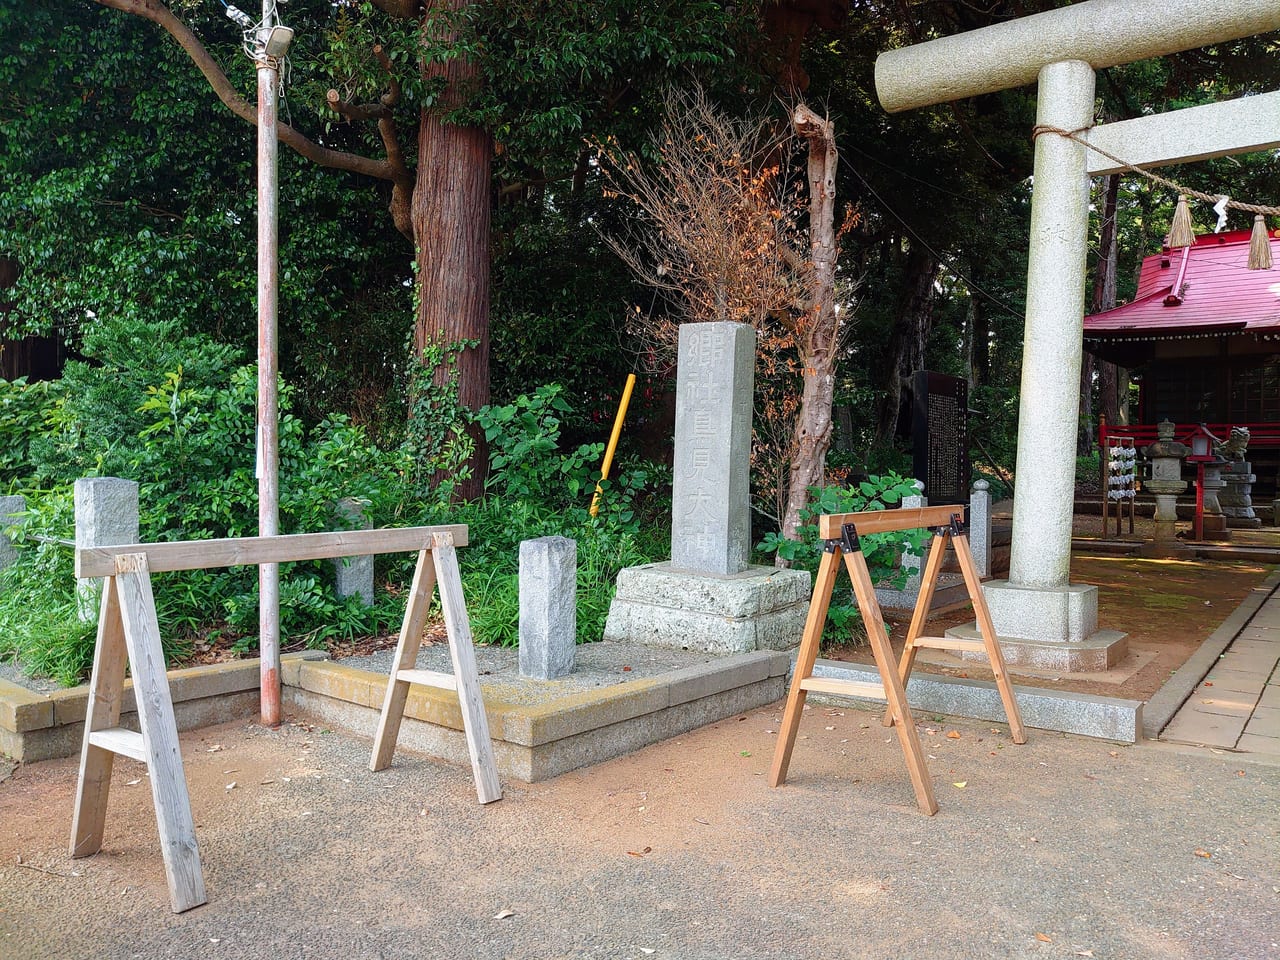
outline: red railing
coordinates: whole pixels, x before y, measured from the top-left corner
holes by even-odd
[[[1176,425],[1173,439],[1190,446],[1190,438],[1203,427],[1220,442],[1228,440],[1232,427],[1246,427],[1250,433],[1249,447],[1280,447],[1280,423],[1204,424],[1188,424],[1180,423]],[[1132,437],[1141,454],[1141,448],[1158,440],[1157,426],[1153,424],[1133,425],[1109,425],[1103,420],[1099,426],[1099,449],[1106,450],[1109,437]]]

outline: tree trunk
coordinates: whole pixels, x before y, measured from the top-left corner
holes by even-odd
[[[456,378],[460,403],[474,411],[489,402],[489,384],[490,164],[493,141],[484,129],[445,124],[440,115],[464,101],[467,87],[477,81],[476,65],[461,57],[424,67],[426,79],[444,76],[449,83],[437,106],[422,111],[419,128],[419,156],[412,202],[412,217],[417,255],[419,294],[415,320],[415,347],[419,356],[428,345],[439,345],[448,355],[432,376],[439,387]],[[472,431],[477,444],[469,480],[459,485],[459,495],[468,500],[482,493],[486,459],[482,436]],[[466,7],[468,0],[440,0],[435,9],[450,12]],[[453,357],[455,345],[468,344]]]
[[[808,501],[808,488],[825,483],[825,458],[831,444],[834,370],[839,337],[839,317],[834,308],[835,269],[838,252],[834,232],[836,153],[833,123],[819,116],[802,104],[792,113],[795,130],[808,144],[808,176],[810,196],[809,236],[811,254],[809,288],[810,310],[797,331],[803,366],[803,389],[792,440],[786,505],[782,528],[783,536],[796,540],[801,511]]]
[[[887,442],[894,438],[905,405],[909,407],[909,391],[915,371],[923,369],[925,351],[931,327],[935,285],[939,265],[935,257],[923,247],[913,245],[908,253],[903,284],[906,293],[891,337],[876,426],[876,441]]]

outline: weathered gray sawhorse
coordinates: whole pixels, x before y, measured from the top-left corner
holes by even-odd
[[[207,901],[150,579],[153,572],[251,565],[419,550],[419,557],[376,738],[371,768],[378,771],[390,763],[410,683],[424,683],[457,691],[479,800],[483,804],[502,797],[485,715],[455,549],[468,543],[466,525],[439,526],[101,547],[76,551],[76,577],[105,577],[72,826],[70,856],[83,858],[101,850],[114,755],[120,754],[145,763],[148,769],[172,908],[180,913]],[[453,675],[412,669],[436,583],[440,591],[454,669]],[[126,662],[132,676],[140,733],[119,726]]]

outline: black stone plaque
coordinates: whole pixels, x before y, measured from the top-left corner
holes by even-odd
[[[924,494],[930,505],[953,504],[967,504],[969,500],[970,472],[968,434],[967,380],[927,371],[918,371],[914,380],[913,437],[913,464],[915,477],[925,484]]]

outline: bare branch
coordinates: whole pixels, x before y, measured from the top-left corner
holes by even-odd
[[[257,111],[235,89],[226,75],[192,31],[165,6],[157,0],[95,0],[101,5],[150,20],[160,26],[178,42],[204,76],[221,102],[237,116],[256,127]],[[279,140],[307,159],[322,166],[350,171],[385,180],[394,180],[395,174],[390,163],[321,146],[286,124],[280,123],[278,127]]]
[[[341,100],[338,90],[330,88],[326,95],[326,101],[330,108],[345,118],[356,121],[379,120],[390,116],[391,112],[389,107],[380,102],[375,104],[352,104]]]
[[[395,74],[394,69],[390,60],[381,44],[373,46],[373,54],[388,77],[389,87],[388,91],[382,95],[381,100],[382,104],[389,108],[398,104],[401,98],[401,86]]]

